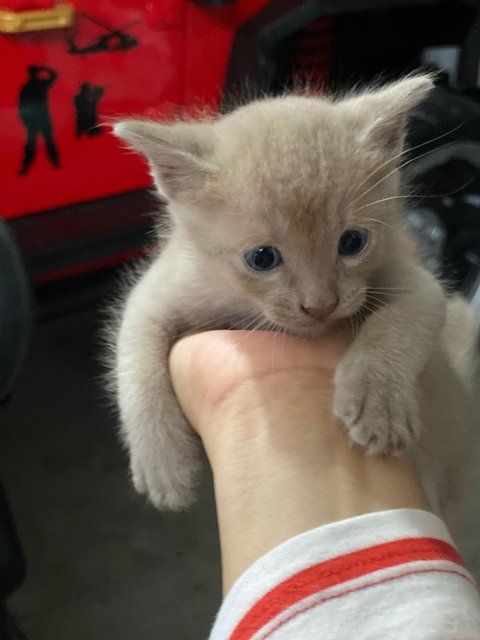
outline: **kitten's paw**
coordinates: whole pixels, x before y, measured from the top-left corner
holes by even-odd
[[[130,464],[132,481],[137,492],[147,497],[157,509],[178,511],[187,509],[194,503],[196,496],[196,490],[201,466],[199,460],[177,454],[177,452],[169,451],[168,459],[163,455],[152,455],[151,451],[146,454],[131,453]]]
[[[369,453],[375,454],[399,452],[411,446],[419,438],[420,426],[418,404],[414,386],[405,385],[393,375],[380,376],[374,364],[368,367],[353,366],[347,360],[339,365],[335,378],[334,412],[345,424],[353,441],[366,448]]]

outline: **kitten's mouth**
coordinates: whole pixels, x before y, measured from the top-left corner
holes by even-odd
[[[331,308],[317,309],[307,309],[302,306],[295,308],[275,308],[264,312],[264,316],[273,326],[273,330],[301,337],[312,337],[325,333],[335,325],[342,322],[348,322],[354,326],[358,326],[369,312],[366,291],[358,291],[356,299],[338,300]]]
[[[312,337],[325,333],[336,324],[347,321],[355,325],[361,323],[370,310],[365,306],[366,301],[366,297],[354,306],[349,313],[336,308],[331,314],[324,316],[321,314],[312,315],[301,308],[301,312],[294,317],[272,319],[275,323],[278,331],[284,331],[291,335],[296,335],[302,337]]]
[[[301,329],[305,332],[305,335],[319,335],[327,331],[341,319],[337,317],[329,317],[321,320],[317,319],[312,319],[312,321],[306,325],[301,325]]]
[[[334,318],[332,317],[324,320],[320,320],[303,315],[294,320],[290,319],[286,322],[281,320],[276,322],[279,331],[283,331],[291,335],[295,335],[301,337],[312,337],[324,333],[329,329],[337,322],[341,320],[340,318]]]

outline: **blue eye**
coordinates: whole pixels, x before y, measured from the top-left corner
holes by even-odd
[[[269,271],[277,267],[281,264],[282,260],[281,254],[275,247],[269,246],[262,246],[247,252],[244,256],[245,261],[250,268],[257,271]]]
[[[338,254],[346,256],[351,256],[359,254],[366,247],[368,239],[368,231],[365,229],[349,229],[342,234],[339,240],[338,247]]]

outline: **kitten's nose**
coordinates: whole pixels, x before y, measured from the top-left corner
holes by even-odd
[[[338,306],[339,300],[338,297],[334,302],[323,305],[320,307],[304,307],[302,304],[302,310],[317,320],[322,321],[326,319],[335,309]]]

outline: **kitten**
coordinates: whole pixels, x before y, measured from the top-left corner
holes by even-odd
[[[432,80],[420,74],[385,87],[339,98],[292,95],[255,101],[217,119],[166,124],[132,119],[116,124],[114,133],[146,157],[158,192],[168,203],[169,225],[165,244],[128,293],[114,338],[114,377],[124,439],[128,448],[134,486],[161,509],[183,509],[192,503],[200,467],[198,442],[177,403],[169,378],[167,356],[173,341],[189,331],[232,327],[278,328],[299,336],[313,336],[341,319],[350,318],[358,327],[356,338],[336,371],[334,412],[343,421],[353,440],[374,454],[398,452],[423,439],[414,451],[427,494],[437,510],[443,510],[442,501],[451,503],[463,460],[466,438],[459,433],[469,421],[465,390],[448,359],[458,335],[451,329],[457,323],[462,327],[466,356],[456,370],[467,378],[467,362],[475,336],[468,307],[458,299],[448,304],[439,281],[416,262],[404,243],[402,214],[405,198],[401,190],[400,171],[407,113],[431,92]],[[422,432],[421,423],[433,424],[434,430]]]

